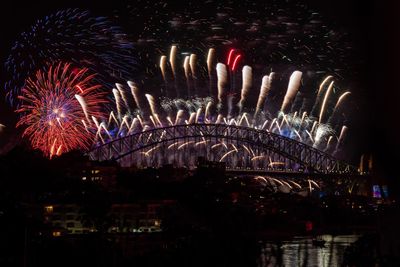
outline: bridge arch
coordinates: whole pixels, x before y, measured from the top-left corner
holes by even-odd
[[[177,125],[160,128],[156,128],[126,136],[101,145],[94,148],[88,152],[90,158],[97,161],[112,160],[123,161],[127,165],[134,165],[134,161],[138,159],[138,155],[134,156],[138,152],[145,155],[151,153],[152,148],[159,148],[166,157],[170,156],[169,151],[166,151],[166,147],[171,148],[175,143],[177,147],[181,147],[187,143],[195,144],[211,142],[225,140],[227,145],[232,145],[232,152],[238,152],[237,146],[245,147],[247,151],[247,160],[262,157],[260,154],[265,155],[272,155],[280,159],[284,159],[284,167],[295,172],[338,173],[350,173],[355,172],[355,168],[343,162],[338,160],[326,153],[303,143],[274,133],[247,127],[233,125],[217,124],[190,124],[188,125]],[[194,153],[201,155],[200,150],[195,148]],[[147,152],[142,151],[149,148]],[[268,156],[270,160],[272,156]]]

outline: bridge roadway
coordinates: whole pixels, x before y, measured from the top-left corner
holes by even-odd
[[[360,177],[365,177],[357,173],[345,173],[347,172],[339,173],[328,173],[308,172],[298,171],[276,170],[255,169],[233,168],[226,168],[225,172],[228,174],[237,175],[241,175],[258,176],[256,175],[265,176],[279,176],[299,178],[303,178],[310,177],[308,178],[319,177],[331,178],[338,177],[351,177],[355,178]]]

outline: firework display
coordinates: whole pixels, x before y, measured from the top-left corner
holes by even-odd
[[[129,81],[126,85],[116,84],[117,89],[113,89],[115,108],[104,121],[96,119],[97,130],[95,141],[98,146],[122,137],[162,127],[186,124],[223,124],[248,127],[285,136],[331,154],[335,155],[340,147],[347,129],[341,122],[337,112],[341,107],[344,98],[348,96],[349,92],[342,93],[338,87],[333,93],[334,83],[332,76],[325,78],[312,96],[307,98],[301,95],[303,80],[301,71],[294,71],[287,82],[287,89],[279,109],[270,104],[269,93],[274,91],[274,80],[277,74],[273,72],[264,74],[261,82],[255,79],[250,66],[244,65],[241,72],[236,70],[232,62],[232,52],[227,55],[226,64],[219,62],[211,63],[212,48],[206,56],[209,76],[200,81],[195,70],[203,68],[200,64],[192,62],[192,66],[187,67],[188,56],[176,57],[177,47],[173,45],[170,50],[170,64],[166,63],[167,55],[161,55],[160,66],[160,79],[164,79],[164,84],[157,97],[146,93],[136,83]],[[252,165],[274,167],[286,164],[280,155],[265,153],[261,151],[254,151],[244,143],[239,145],[222,140],[212,142],[205,140],[178,140],[168,143],[165,147],[158,145],[139,152],[133,157],[140,161],[139,165],[153,166],[172,162],[187,166],[195,164],[195,158],[189,160],[182,152],[190,150],[208,150],[207,157],[217,161],[223,161],[232,166],[243,165],[242,161],[250,161]],[[186,97],[165,97],[176,90],[187,91]],[[296,102],[314,102],[308,109],[304,106],[296,107]],[[335,129],[341,127],[342,131],[338,138]],[[174,64],[182,60],[182,70]],[[250,92],[258,97],[254,100],[250,96]],[[184,83],[173,82],[183,78]],[[310,115],[312,111],[316,112],[319,116]],[[196,90],[192,87],[198,79]],[[198,55],[191,54],[191,58],[198,58]],[[168,150],[167,160],[164,149]],[[214,83],[212,76],[218,77]],[[208,91],[212,92],[209,96],[205,96]],[[180,86],[187,87],[183,90]]]
[[[62,10],[37,21],[30,31],[24,32],[15,43],[5,65],[10,76],[6,86],[9,100],[18,107],[18,113],[23,115],[17,125],[26,127],[24,135],[28,137],[34,148],[39,148],[50,157],[75,149],[96,147],[123,137],[169,126],[195,124],[220,124],[240,126],[281,135],[305,144],[334,156],[338,156],[346,140],[349,122],[343,108],[349,101],[352,93],[341,89],[350,67],[344,63],[351,57],[352,47],[345,33],[336,32],[324,25],[319,15],[301,4],[291,4],[272,1],[268,4],[244,2],[238,5],[229,1],[223,4],[211,0],[204,4],[209,8],[198,8],[194,2],[177,9],[162,1],[153,5],[140,3],[141,12],[131,5],[121,10],[114,10],[114,18],[128,14],[128,23],[135,23],[145,16],[143,28],[136,26],[136,42],[132,43],[124,33],[106,18],[92,16],[89,12],[76,9]],[[136,166],[151,166],[174,162],[186,166],[194,164],[194,159],[185,158],[183,151],[205,149],[210,160],[227,162],[232,166],[253,164],[272,167],[286,165],[281,156],[253,150],[245,144],[232,144],[220,139],[210,143],[206,140],[178,140],[167,144],[167,152],[174,151],[165,159],[165,147],[150,147],[144,151],[135,152]],[[103,96],[114,99],[114,105],[101,105]],[[67,117],[60,109],[72,109],[71,118]],[[67,60],[71,65],[58,63]],[[98,91],[101,84],[104,95]],[[37,131],[37,125],[46,125]],[[232,12],[238,8],[245,12]],[[133,43],[137,48],[134,56]],[[61,89],[59,83],[67,84]],[[173,42],[169,50],[164,49]]]
[[[104,101],[104,93],[99,92],[100,85],[93,84],[94,75],[89,75],[88,69],[84,68],[79,70],[75,69],[68,63],[59,63],[55,65],[50,65],[46,71],[38,70],[35,75],[27,79],[26,84],[18,98],[21,102],[21,107],[16,111],[22,115],[16,126],[24,128],[23,136],[27,137],[34,149],[40,149],[46,156],[51,157],[76,149],[88,149],[92,143],[92,130],[95,126],[92,121],[92,116],[102,117],[101,105]]]
[[[106,18],[93,16],[87,11],[77,9],[62,10],[38,20],[28,31],[22,33],[12,47],[11,52],[5,63],[6,68],[9,78],[5,86],[9,100],[12,104],[17,105],[18,96],[25,83],[25,80],[48,63],[54,63],[67,60],[77,66],[88,68],[93,73],[97,73],[96,82],[103,85],[119,79],[131,79],[136,67],[136,63],[132,44],[123,32]]]

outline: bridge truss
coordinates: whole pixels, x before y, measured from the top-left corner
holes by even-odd
[[[224,162],[228,169],[242,169],[271,171],[276,170],[291,172],[316,173],[354,173],[356,168],[336,159],[330,155],[300,142],[274,133],[241,126],[218,124],[190,124],[188,125],[178,125],[152,129],[147,131],[140,132],[114,140],[108,143],[97,146],[87,153],[91,159],[96,161],[117,160],[122,166],[157,167],[166,164],[173,164],[178,167],[195,168],[197,157],[204,157],[210,160]]]

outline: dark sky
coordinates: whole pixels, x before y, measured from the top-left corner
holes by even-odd
[[[361,83],[363,99],[360,98],[359,121],[352,125],[359,138],[354,139],[360,152],[373,152],[381,169],[385,169],[388,176],[395,176],[398,156],[392,153],[400,150],[399,133],[400,129],[399,110],[400,88],[399,84],[400,48],[400,5],[395,0],[389,1],[352,1],[346,0],[324,1],[312,0],[306,2],[310,8],[318,11],[328,21],[340,29],[348,32],[354,37],[356,49],[366,60],[361,69]],[[69,1],[61,0],[50,3],[46,1],[32,1],[25,3],[18,1],[9,1],[9,3],[1,2],[0,27],[1,36],[0,43],[0,59],[3,63],[13,41],[20,32],[25,30],[36,20],[61,8],[74,7],[86,8],[100,14],[105,14],[114,8],[124,7],[127,3],[135,5],[135,1],[106,1],[106,3],[98,3],[104,1]],[[0,122],[7,124],[12,123],[11,114],[4,101],[0,101]],[[0,85],[5,83],[0,77]]]

